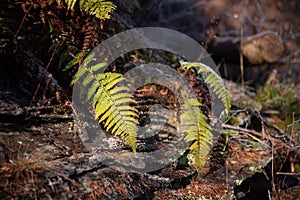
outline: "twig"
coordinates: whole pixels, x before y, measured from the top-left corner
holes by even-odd
[[[272,189],[276,196],[276,199],[279,200],[278,197],[277,191],[276,190],[274,178],[275,178],[274,175],[274,146],[273,142],[271,142],[272,146],[272,162],[271,160],[272,164],[271,162],[272,166],[271,172],[272,180],[271,178]]]
[[[253,134],[253,135],[261,137],[266,139],[270,141],[278,144],[292,151],[295,151],[297,155],[300,155],[300,151],[297,150],[299,149],[290,146],[286,144],[280,140],[272,137],[268,135],[264,135],[261,133],[257,132],[253,130],[251,130],[244,128],[234,126],[226,124],[222,124],[223,128],[228,129],[230,129],[244,132]]]
[[[29,108],[31,107],[34,100],[40,88],[41,84],[40,81],[39,83],[30,102],[28,108]],[[52,53],[51,57],[44,71],[47,71],[50,65],[51,64],[55,54],[56,54],[56,53],[58,49],[57,46]]]
[[[293,122],[291,124],[287,125],[287,127],[291,127],[292,125],[292,128],[295,124],[300,122],[300,119],[295,121],[294,118],[294,111],[293,113]],[[293,130],[292,129],[292,131],[293,131]]]
[[[284,172],[277,172],[276,175],[280,175],[293,176],[300,176],[300,173]]]
[[[241,20],[240,37],[240,49],[239,56],[240,62],[240,66],[241,80],[242,88],[244,88],[244,80],[245,82],[244,73],[244,68],[243,55],[241,51],[243,43],[244,35],[244,31],[243,26],[245,22],[246,8],[248,5],[248,1],[246,1],[244,7],[243,11],[242,12]]]
[[[33,2],[27,11],[26,11],[24,15],[20,25],[17,31],[14,36],[15,39],[21,30],[24,24],[26,18],[32,8],[34,4]]]
[[[203,57],[204,54],[208,48],[209,44],[212,42],[215,34],[215,28],[217,25],[219,21],[219,20],[220,19],[215,17],[211,19],[209,27],[206,33],[206,38],[204,46],[200,54],[196,60],[194,61],[196,62],[200,62]]]
[[[241,80],[242,88],[244,88],[244,84],[245,80],[244,75],[244,68],[243,55],[241,51],[239,54],[240,62],[240,66]],[[240,32],[241,42],[243,39],[243,27],[242,26]],[[241,45],[240,48],[242,47],[242,42],[239,44]]]

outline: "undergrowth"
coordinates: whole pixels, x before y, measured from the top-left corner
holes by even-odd
[[[274,119],[274,123],[282,130],[287,130],[285,129],[293,123],[294,130],[300,130],[300,125],[299,121],[300,117],[300,109],[299,111],[300,103],[300,96],[298,93],[300,89],[299,86],[284,84],[278,84],[274,85],[266,85],[258,89],[255,99],[260,102],[261,102],[264,113]],[[298,123],[296,122],[298,119]]]
[[[94,110],[95,119],[97,119],[99,123],[104,123],[104,127],[114,135],[123,137],[127,143],[131,146],[133,152],[136,152],[136,144],[138,117],[138,112],[130,103],[137,104],[128,87],[122,86],[117,86],[117,84],[124,79],[120,73],[110,72],[100,72],[100,70],[106,67],[106,63],[93,64],[96,59],[94,54],[92,52],[86,59],[84,63],[74,77],[72,83],[80,82],[80,91],[82,98],[88,101],[92,100],[92,106]],[[211,131],[212,128],[209,123],[209,120],[205,114],[203,114],[200,108],[203,105],[195,98],[184,97],[182,93],[182,98],[184,102],[183,106],[185,110],[182,115],[183,119],[183,134],[185,134],[184,138],[186,142],[193,142],[189,148],[191,151],[198,170],[200,170],[207,154],[209,153],[213,138]],[[202,63],[195,63],[181,62],[183,69],[188,70],[195,68],[196,72],[198,76],[202,75],[206,84],[208,85],[224,105],[224,110],[226,114],[229,112],[230,106],[230,100],[231,96],[230,92],[226,90],[222,78],[213,70],[208,66]]]

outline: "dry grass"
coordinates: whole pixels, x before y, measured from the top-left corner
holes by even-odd
[[[75,185],[60,174],[58,169],[54,167],[54,165],[42,159],[42,155],[34,157],[25,152],[21,152],[23,153],[19,153],[16,159],[12,160],[8,163],[0,163],[0,199],[17,199],[21,198],[28,199],[52,199],[52,197],[58,195],[68,194],[74,197],[74,195],[69,192],[69,188]]]
[[[52,169],[44,163],[37,160],[33,160],[24,158],[16,161],[12,161],[11,163],[4,164],[0,169],[0,190],[2,194],[5,194],[11,197],[17,197],[20,195],[25,196],[31,198],[37,199],[38,193],[42,192],[44,189],[46,193],[47,191],[46,189],[42,188],[42,184],[39,184],[42,176],[44,180],[48,179],[46,174]]]

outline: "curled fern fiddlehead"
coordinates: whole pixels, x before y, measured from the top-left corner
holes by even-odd
[[[91,66],[86,66],[93,59],[93,55],[91,53],[86,59],[84,64],[75,75],[71,84],[73,84],[81,78],[82,78],[82,83],[85,89],[89,88],[87,93],[86,100],[88,101],[92,99],[95,112],[95,117],[99,122],[103,122],[107,132],[109,129],[113,134],[125,137],[125,141],[130,145],[134,152],[136,151],[136,141],[137,123],[138,125],[137,116],[137,110],[133,107],[127,104],[130,103],[136,103],[132,95],[127,87],[123,86],[115,87],[117,83],[123,80],[122,74],[116,73],[107,72],[103,73],[96,73],[101,69],[106,66],[106,63],[101,63]]]

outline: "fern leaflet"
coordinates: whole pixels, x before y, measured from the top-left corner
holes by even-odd
[[[103,73],[97,73],[97,71],[103,68],[107,63],[102,63],[89,67],[85,65],[93,60],[93,56],[88,56],[85,63],[78,71],[75,75],[73,80],[71,84],[73,84],[77,81],[82,78],[82,85],[86,88],[90,88],[87,92],[86,101],[93,100],[93,106],[95,109],[95,117],[99,122],[103,122],[107,132],[109,129],[113,134],[125,137],[125,141],[130,145],[134,152],[136,151],[136,141],[137,123],[138,125],[137,116],[137,111],[134,107],[125,104],[129,102],[136,103],[132,96],[132,94],[128,93],[129,89],[125,86],[115,87],[117,83],[123,80],[122,74],[116,73],[107,72]]]
[[[189,148],[191,151],[196,164],[198,170],[201,168],[205,160],[206,155],[209,153],[210,149],[210,145],[212,144],[213,136],[211,132],[211,128],[209,124],[207,122],[207,117],[202,113],[200,109],[201,103],[196,99],[188,99],[184,101],[184,106],[186,110],[182,115],[182,117],[185,128],[183,132],[187,133],[186,138],[185,136],[185,141],[189,142],[193,142],[191,146]]]
[[[96,16],[97,18],[102,19],[109,19],[110,17],[109,13],[115,9],[116,7],[112,2],[108,1],[90,0],[86,1],[85,2],[82,7],[83,7],[84,10],[89,13]]]
[[[212,69],[208,66],[202,63],[197,63],[181,62],[181,64],[185,69],[189,69],[194,67],[197,68],[197,73],[200,74],[204,75],[205,73],[208,74],[204,79],[205,83],[211,86],[213,90],[219,98],[220,98],[226,109],[226,114],[228,114],[230,107],[231,103],[230,105],[231,94],[225,87],[224,83],[221,77]]]
[[[110,17],[109,13],[116,9],[116,7],[113,3],[109,1],[97,0],[79,0],[79,7],[81,11],[85,11],[90,14],[95,16],[100,19],[109,19]],[[73,10],[75,6],[75,5],[78,0],[65,0],[66,4],[67,4],[68,10]],[[57,0],[58,4],[62,3],[61,2],[61,0]]]

